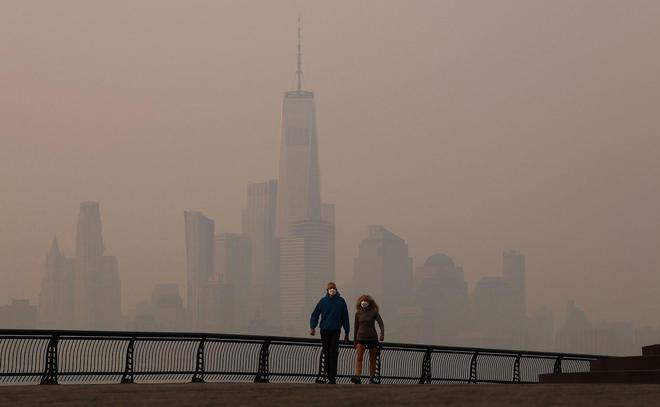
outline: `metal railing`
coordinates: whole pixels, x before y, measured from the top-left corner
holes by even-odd
[[[295,382],[299,383],[326,382],[324,358],[319,340],[302,338],[193,333],[125,332],[27,330],[0,330],[0,384],[143,383],[210,382]],[[376,381],[382,383],[537,383],[539,373],[589,371],[589,362],[600,356],[588,355],[406,344],[382,342],[379,350],[376,369]],[[352,345],[344,343],[340,346],[337,383],[347,383],[353,374],[355,353]]]

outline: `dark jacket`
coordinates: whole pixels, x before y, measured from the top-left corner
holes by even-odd
[[[313,329],[318,325],[319,317],[321,317],[320,328],[322,330],[334,331],[339,330],[343,327],[347,337],[350,331],[349,313],[345,302],[338,292],[333,298],[327,295],[319,301],[311,315],[310,322],[310,328]]]
[[[370,307],[368,310],[358,310],[355,315],[354,330],[354,342],[363,341],[378,341],[379,337],[375,328],[375,324],[378,323],[382,335],[384,335],[384,323],[378,311]]]

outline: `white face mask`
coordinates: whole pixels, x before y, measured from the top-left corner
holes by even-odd
[[[336,295],[337,291],[336,289],[332,288],[328,290],[328,294],[332,296]]]
[[[369,305],[370,304],[366,301],[362,301],[360,305],[361,305],[362,308],[366,309]]]

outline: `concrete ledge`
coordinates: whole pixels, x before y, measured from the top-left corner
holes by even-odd
[[[599,371],[572,373],[546,374],[539,376],[539,381],[544,384],[551,383],[617,383],[621,384],[625,383],[634,384],[660,384],[660,370],[613,370],[611,371],[603,370]]]
[[[643,356],[660,356],[660,344],[656,344],[654,345],[650,345],[642,347],[642,352]]]
[[[217,384],[196,384],[63,385],[55,386],[0,386],[0,406],[16,407],[42,405],[55,406],[91,406],[98,407],[113,406],[155,406],[159,407],[198,406],[266,407],[275,406],[315,406],[328,407],[361,406],[485,406],[623,406],[656,405],[660,397],[660,386],[654,385],[554,384],[526,385],[360,385],[270,384],[239,384],[235,383]]]
[[[660,370],[660,356],[631,356],[627,357],[613,357],[603,358],[591,361],[590,364],[591,371],[608,371],[617,370],[621,371],[632,370]]]

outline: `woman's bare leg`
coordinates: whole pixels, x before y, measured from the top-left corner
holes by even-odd
[[[362,344],[357,344],[356,346],[356,350],[355,371],[355,376],[360,377],[361,375],[363,359],[365,348]]]
[[[369,374],[371,380],[375,377],[376,364],[378,351],[378,348],[373,348],[373,347],[369,349]]]

